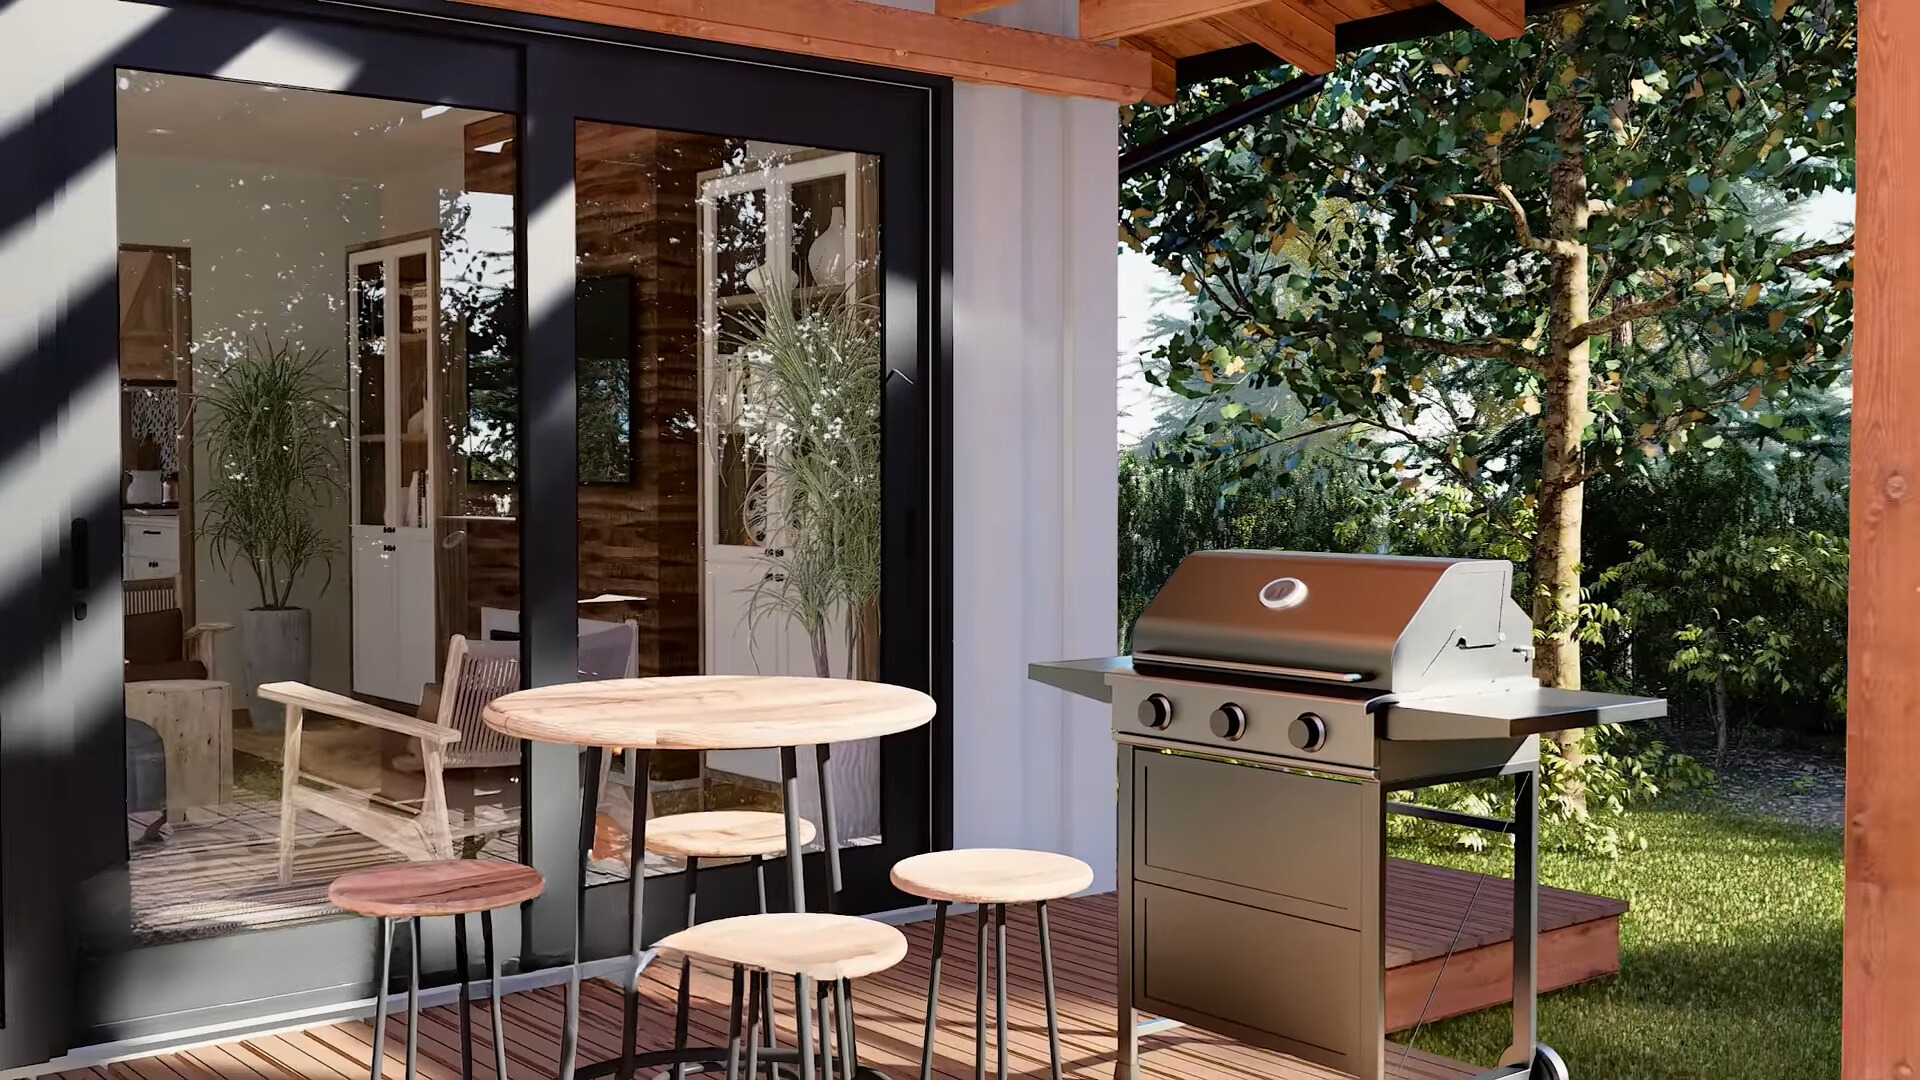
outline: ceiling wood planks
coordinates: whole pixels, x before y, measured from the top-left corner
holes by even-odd
[[[1140,51],[854,0],[465,0],[478,5],[645,31],[922,72],[973,82],[1013,86],[1042,92],[1126,102],[1140,101],[1153,87],[1152,60]]]
[[[1326,74],[1336,66],[1335,36],[1333,26],[1309,16],[1287,0],[1269,0],[1262,4],[1225,13],[1209,20],[1215,25],[1267,50],[1274,55],[1308,74]]]
[[[1012,4],[1016,0],[936,0],[935,12],[941,16],[963,18]]]
[[[1526,20],[1525,0],[1441,0],[1444,6],[1490,37],[1501,40],[1515,38],[1524,33]]]
[[[1209,17],[1258,4],[1264,0],[1080,0],[1080,34],[1085,39],[1102,40],[1128,36]]]

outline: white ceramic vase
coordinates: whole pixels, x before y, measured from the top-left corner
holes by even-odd
[[[124,493],[124,501],[130,505],[154,505],[166,502],[165,487],[163,481],[163,472],[158,470],[134,470],[127,473],[129,480]]]
[[[826,229],[815,239],[808,252],[808,265],[814,284],[822,286],[839,286],[845,284],[848,271],[844,207],[834,206]]]

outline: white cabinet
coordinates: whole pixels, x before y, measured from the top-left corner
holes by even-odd
[[[439,409],[438,240],[424,237],[365,247],[349,254],[349,337],[352,357],[351,444],[353,691],[405,703],[418,703],[423,685],[434,680],[436,618],[434,536],[440,470],[444,467]]]
[[[131,513],[123,516],[123,580],[134,580],[175,577],[180,573],[180,538],[178,517]]]
[[[416,527],[388,527],[355,525],[352,543],[353,608],[352,649],[355,692],[417,705],[424,685],[435,680],[435,622],[433,542],[430,529]]]
[[[869,224],[862,218],[859,154],[844,153],[794,160],[777,160],[751,171],[702,173],[700,192],[702,307],[701,526],[703,567],[703,672],[710,674],[817,674],[809,638],[797,623],[774,611],[755,619],[756,589],[774,566],[762,553],[779,542],[782,527],[763,512],[765,473],[745,422],[753,413],[755,392],[732,350],[742,314],[760,310],[768,295],[800,302],[849,287],[861,263],[858,244]],[[844,667],[844,644],[828,649],[835,668]],[[831,628],[829,641],[842,643],[841,631]]]

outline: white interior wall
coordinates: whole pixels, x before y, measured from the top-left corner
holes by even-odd
[[[119,235],[122,243],[186,247],[191,251],[191,293],[196,389],[208,389],[220,365],[245,353],[249,341],[271,340],[327,353],[329,380],[342,389],[337,403],[346,407],[347,359],[344,284],[344,248],[363,239],[378,221],[377,192],[369,185],[345,178],[240,164],[123,155],[118,165]],[[343,495],[321,515],[341,549],[332,561],[331,583],[322,592],[326,571],[310,571],[294,593],[294,602],[312,610],[313,679],[317,686],[340,692],[350,690],[350,594],[346,551],[347,505]],[[198,619],[239,624],[241,611],[259,605],[259,590],[241,561],[222,567],[204,539],[194,549]],[[235,682],[243,668],[238,631],[217,636],[216,667]],[[194,476],[208,476],[205,453],[196,445]]]
[[[1113,888],[1116,781],[1106,708],[1027,681],[1026,666],[1033,661],[1107,655],[1116,647],[1117,578],[1116,387],[1112,369],[1117,346],[1117,111],[1111,103],[1062,98],[1002,88],[957,84],[954,111],[955,265],[953,283],[955,353],[951,380],[954,424],[954,773],[956,846],[1028,846],[1073,854],[1096,867],[1096,889]],[[993,21],[1056,33],[1076,31],[1074,0],[1025,0],[990,14]]]
[[[120,242],[190,248],[196,388],[208,388],[220,364],[245,351],[248,340],[286,341],[326,355],[326,379],[342,390],[338,402],[345,409],[350,378],[347,340],[346,251],[356,244],[436,228],[442,191],[461,187],[462,161],[456,145],[442,161],[380,182],[256,164],[120,154],[118,168]],[[343,494],[323,510],[321,520],[340,546],[328,570],[312,569],[294,591],[294,602],[312,611],[313,683],[334,692],[351,692],[351,593],[347,501]],[[198,619],[239,624],[241,612],[259,603],[257,587],[241,563],[222,566],[202,539],[194,547]],[[216,668],[237,682],[243,667],[238,631],[217,637]],[[205,453],[195,449],[194,476],[207,476]],[[340,481],[347,484],[347,451],[343,435]]]

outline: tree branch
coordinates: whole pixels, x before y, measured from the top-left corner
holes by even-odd
[[[1564,257],[1574,257],[1583,255],[1582,245],[1563,240],[1537,238],[1533,232],[1525,208],[1509,184],[1502,183],[1495,186],[1501,202],[1507,207],[1514,217],[1518,236],[1523,246],[1527,249]]]
[[[1812,262],[1851,252],[1854,248],[1854,237],[1849,237],[1843,241],[1811,247],[1789,254],[1778,261],[1780,266],[1798,268]]]
[[[1498,339],[1473,342],[1458,342],[1424,336],[1381,332],[1381,344],[1397,348],[1422,349],[1461,359],[1498,359],[1529,370],[1541,371],[1541,362],[1516,343]],[[1337,333],[1348,332],[1347,328],[1317,323],[1285,323],[1275,328],[1275,336],[1325,337]]]
[[[1568,331],[1567,338],[1562,344],[1570,346],[1582,340],[1608,335],[1626,323],[1656,315],[1677,306],[1684,293],[1683,289],[1675,289],[1650,299],[1633,303],[1615,305],[1606,316],[1579,324]]]

